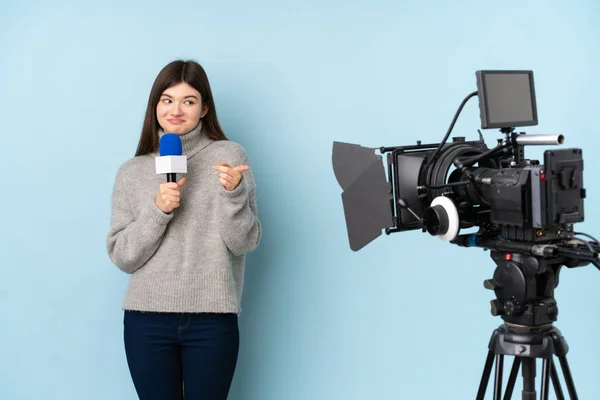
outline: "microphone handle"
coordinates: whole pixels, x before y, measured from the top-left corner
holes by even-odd
[[[176,182],[176,173],[167,173],[167,182]]]

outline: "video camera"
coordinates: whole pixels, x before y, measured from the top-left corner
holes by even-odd
[[[419,229],[443,240],[460,246],[487,248],[496,266],[493,278],[484,281],[484,287],[495,292],[496,298],[491,301],[491,314],[502,318],[505,322],[493,333],[477,399],[483,400],[494,358],[498,361],[494,399],[500,399],[503,355],[514,355],[515,360],[507,388],[507,399],[512,393],[519,367],[523,362],[524,398],[535,398],[535,358],[543,358],[542,398],[547,398],[550,375],[558,397],[563,398],[552,356],[559,356],[571,398],[576,398],[576,391],[566,358],[568,347],[560,331],[551,325],[557,319],[558,309],[554,294],[561,266],[578,267],[592,264],[600,269],[598,258],[600,243],[590,235],[573,231],[574,224],[584,221],[583,157],[581,148],[545,150],[543,163],[525,157],[525,147],[535,145],[561,146],[565,139],[563,134],[528,134],[515,132],[516,127],[538,125],[538,116],[532,71],[481,70],[476,72],[477,89],[463,100],[441,143],[372,148],[334,141],[332,159],[334,174],[343,191],[342,198],[350,248],[358,251],[381,235],[383,229],[388,234]],[[478,95],[482,129],[498,128],[502,136],[491,149],[486,145],[480,130],[478,140],[468,141],[463,137],[454,137],[447,143],[460,112],[469,99]],[[387,155],[387,179],[382,155]],[[478,228],[474,233],[460,233],[471,228]],[[590,240],[578,238],[586,235]]]

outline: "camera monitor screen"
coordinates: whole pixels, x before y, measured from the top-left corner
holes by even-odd
[[[483,70],[476,72],[481,121],[482,129],[493,128],[511,128],[521,126],[530,126],[538,124],[538,120],[532,71],[487,71]]]

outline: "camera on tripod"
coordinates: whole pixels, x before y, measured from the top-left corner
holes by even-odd
[[[547,149],[542,162],[524,157],[526,146],[558,146],[565,142],[563,134],[528,134],[515,131],[517,127],[538,125],[538,119],[533,72],[516,70],[482,70],[476,72],[477,89],[463,100],[446,134],[440,143],[371,148],[337,141],[333,143],[332,163],[335,176],[343,191],[342,199],[350,248],[357,252],[385,232],[389,234],[419,229],[457,246],[488,248],[496,267],[493,278],[484,281],[484,287],[494,291],[496,298],[491,301],[491,314],[502,317],[504,324],[494,332],[478,398],[482,400],[494,355],[499,363],[504,355],[515,355],[515,363],[507,390],[511,392],[522,357],[544,358],[542,393],[545,399],[550,373],[557,393],[561,390],[551,356],[557,355],[563,367],[569,392],[573,398],[575,391],[566,360],[567,346],[558,329],[551,326],[559,314],[554,294],[561,267],[579,267],[592,264],[599,269],[598,256],[600,245],[592,236],[574,231],[574,224],[584,221],[584,202],[586,191],[583,185],[583,158],[581,148]],[[449,139],[457,119],[468,100],[475,96],[479,98],[481,129],[499,129],[501,136],[494,147],[487,147],[480,130],[478,140],[467,141],[464,136]],[[523,398],[535,393],[531,379],[535,376],[535,363],[525,360],[523,375],[526,379]],[[500,387],[497,383],[495,397],[499,398]],[[475,227],[477,232],[460,233]]]

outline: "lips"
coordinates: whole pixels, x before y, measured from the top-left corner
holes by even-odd
[[[181,124],[185,121],[181,119],[168,119],[167,121],[172,124],[176,125]]]

